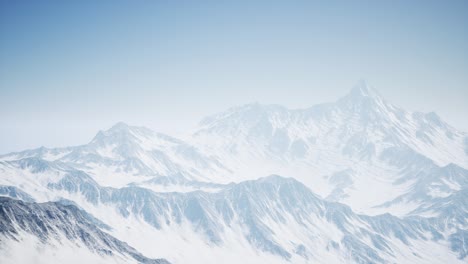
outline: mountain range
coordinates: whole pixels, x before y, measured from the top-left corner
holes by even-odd
[[[458,130],[443,121],[437,114],[406,111],[388,102],[362,80],[348,94],[334,102],[317,105],[304,109],[291,109],[278,105],[246,104],[205,118],[184,136],[178,138],[120,122],[107,130],[101,131],[87,144],[62,148],[41,148],[0,155],[0,195],[6,197],[0,199],[0,256],[9,263],[50,262],[52,257],[69,263],[78,250],[92,262],[191,263],[407,263],[466,263],[468,234],[468,134]],[[20,249],[26,245],[31,248],[26,257]]]

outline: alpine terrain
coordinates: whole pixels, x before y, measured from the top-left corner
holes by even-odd
[[[334,102],[316,105],[303,109],[289,109],[280,105],[247,104],[204,118],[198,125],[179,138],[123,123],[99,132],[88,144],[60,148],[38,148],[0,155],[0,263],[324,263],[468,263],[468,133],[460,131],[445,122],[435,113],[409,112],[387,101],[362,80],[346,95]]]

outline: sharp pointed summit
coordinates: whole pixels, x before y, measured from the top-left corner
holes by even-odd
[[[130,127],[129,125],[124,122],[120,121],[122,122],[119,122],[113,125],[108,131],[117,130],[129,129]]]
[[[92,142],[101,142],[104,140],[109,140],[109,138],[113,138],[118,137],[119,139],[128,138],[130,134],[131,127],[125,123],[123,122],[118,122],[110,128],[106,130],[102,130],[97,133]]]
[[[94,139],[94,140],[98,140],[104,138],[127,138],[125,139],[140,137],[151,137],[155,135],[155,132],[145,127],[127,125],[129,124],[122,122],[118,122],[110,128],[106,130],[98,132]]]
[[[377,91],[365,80],[359,80],[356,84],[351,90],[348,94],[347,96],[352,97],[368,97],[377,98],[381,100],[381,97]]]
[[[338,106],[346,111],[357,112],[364,114],[367,118],[368,115],[372,113],[379,113],[378,116],[382,116],[382,113],[386,113],[392,109],[395,108],[379,95],[379,93],[373,88],[364,80],[360,80],[350,91],[350,92],[343,97],[338,100],[337,103]]]

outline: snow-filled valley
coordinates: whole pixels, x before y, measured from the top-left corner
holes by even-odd
[[[434,113],[409,112],[388,102],[364,82],[360,82],[346,95],[334,102],[317,105],[304,109],[291,109],[278,105],[247,104],[204,118],[197,126],[179,138],[120,122],[100,132],[87,144],[62,148],[39,148],[0,155],[0,197],[0,249],[1,263],[49,263],[51,257],[62,263],[77,262],[77,253],[88,263],[419,263],[466,263],[468,259],[468,134],[452,127]]]

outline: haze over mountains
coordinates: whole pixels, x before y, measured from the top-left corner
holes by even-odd
[[[92,261],[106,262],[203,263],[311,263],[466,263],[468,251],[468,207],[468,134],[452,127],[434,113],[408,112],[388,102],[364,82],[360,82],[346,95],[334,102],[317,105],[304,109],[289,109],[279,105],[246,104],[205,118],[183,138],[176,138],[140,127],[119,123],[107,130],[101,131],[87,144],[62,148],[41,148],[0,155],[0,195],[12,197],[0,199],[0,256],[13,264],[25,260],[15,248],[25,245],[33,245],[29,254],[44,261],[58,255],[69,260],[74,248],[86,251]]]

